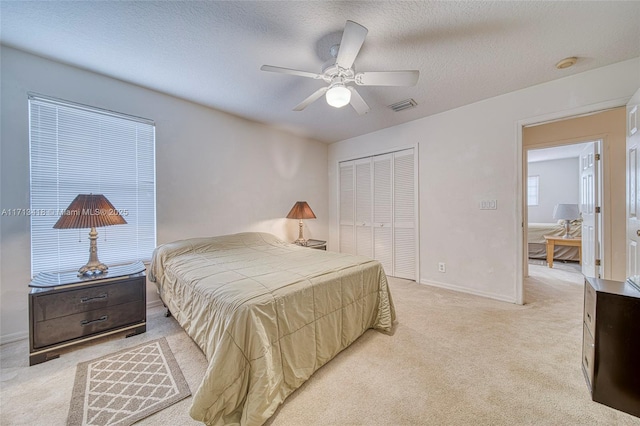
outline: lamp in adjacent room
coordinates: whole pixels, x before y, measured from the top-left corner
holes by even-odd
[[[293,243],[301,245],[306,245],[306,241],[303,236],[303,219],[315,219],[316,217],[306,201],[297,201],[294,205],[286,217],[289,219],[299,219],[299,234],[298,239]]]
[[[577,204],[557,204],[554,209],[553,218],[557,220],[565,220],[565,233],[562,238],[568,239],[571,238],[570,233],[570,221],[574,220],[579,218],[579,210]]]
[[[90,255],[88,263],[78,270],[78,276],[100,274],[108,270],[108,266],[100,262],[97,255],[97,244],[98,234],[96,230],[97,227],[125,224],[127,223],[124,219],[104,195],[100,194],[79,194],[71,203],[67,209],[52,228],[58,229],[75,229],[90,228],[89,236],[90,242]]]

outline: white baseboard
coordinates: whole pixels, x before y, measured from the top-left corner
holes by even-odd
[[[147,303],[147,309],[155,308],[156,307],[163,306],[163,304],[161,300],[160,299],[156,299]]]
[[[18,332],[0,336],[0,346],[3,345],[23,340],[28,339],[29,335],[28,331],[24,331],[22,332]],[[161,299],[156,299],[147,303],[147,309],[157,308],[155,307],[163,306]]]
[[[514,296],[514,298],[505,297],[504,295],[479,290],[469,289],[470,288],[435,281],[425,280],[420,280],[420,284],[422,284],[465,293],[483,297],[511,303],[517,303]]]
[[[0,345],[2,345],[15,342],[29,338],[29,336],[28,332],[24,331],[25,332],[18,332],[0,336]]]

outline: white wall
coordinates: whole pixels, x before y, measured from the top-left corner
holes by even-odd
[[[329,149],[329,184],[330,232],[329,249],[338,250],[337,161],[383,151],[399,146],[419,144],[420,282],[513,302],[520,302],[518,284],[522,278],[521,207],[522,154],[519,140],[520,126],[523,122],[531,123],[553,117],[587,111],[605,103],[623,106],[640,85],[640,57],[606,67],[557,80],[472,104],[391,128],[332,144]],[[497,210],[479,210],[480,200],[497,200]],[[446,273],[438,273],[438,262],[446,262]]]
[[[27,92],[35,92],[76,102],[156,120],[157,240],[159,244],[177,239],[249,231],[266,231],[288,240],[297,239],[298,221],[283,219],[296,201],[307,200],[319,219],[306,221],[305,237],[327,239],[328,232],[327,146],[320,142],[296,136],[270,127],[93,73],[54,62],[3,46],[1,50],[1,88],[0,209],[29,208],[29,160]],[[0,340],[4,342],[27,336],[28,327],[27,286],[30,280],[30,250],[29,217],[0,217]],[[153,285],[148,286],[148,301],[157,300]],[[79,258],[79,267],[87,260]]]
[[[528,223],[554,223],[558,221],[552,217],[554,209],[557,204],[579,204],[579,157],[568,158],[528,163],[528,176],[539,176],[539,204],[535,206],[528,206]]]

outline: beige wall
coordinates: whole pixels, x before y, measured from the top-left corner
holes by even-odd
[[[625,105],[640,86],[640,58],[562,78],[365,135],[331,144],[329,150],[329,248],[337,251],[339,247],[338,162],[409,146],[419,146],[418,172],[419,198],[420,283],[522,304],[523,260],[522,227],[522,160],[521,129],[523,125],[549,121],[556,118],[565,118]],[[497,210],[481,210],[482,200],[496,200]],[[446,262],[446,273],[438,272],[438,262]],[[624,181],[618,179],[612,186],[624,187]],[[624,253],[616,251],[616,259]]]
[[[284,219],[296,200],[307,200],[318,218],[306,221],[304,233],[307,238],[325,239],[328,233],[327,144],[302,137],[265,125],[127,83],[2,46],[0,50],[1,127],[0,164],[0,209],[29,208],[29,137],[27,92],[34,92],[84,104],[151,119],[156,122],[156,219],[158,244],[178,239],[250,231],[263,231],[291,241],[298,236],[298,221]],[[25,216],[13,217],[0,215],[0,342],[6,342],[26,337],[28,328],[28,284],[30,280],[30,218]],[[149,303],[159,303],[154,286],[150,283],[147,294]],[[79,266],[86,262],[79,258]]]
[[[527,149],[548,147],[602,139],[603,179],[602,178],[603,190],[602,208],[603,214],[603,249],[604,263],[603,278],[624,281],[626,268],[625,263],[625,206],[626,124],[626,114],[624,106],[614,109],[590,115],[529,127],[523,129],[523,142],[525,158]]]

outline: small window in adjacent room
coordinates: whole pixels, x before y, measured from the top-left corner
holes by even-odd
[[[539,176],[529,176],[528,179],[527,190],[528,202],[527,206],[537,206],[539,203]]]
[[[100,261],[113,265],[149,260],[156,244],[155,149],[155,125],[153,121],[34,94],[29,94],[31,260],[31,273],[68,271],[75,270],[86,262],[89,256],[89,229],[53,229],[54,225],[78,194],[103,194],[126,220],[127,224],[97,228]]]

